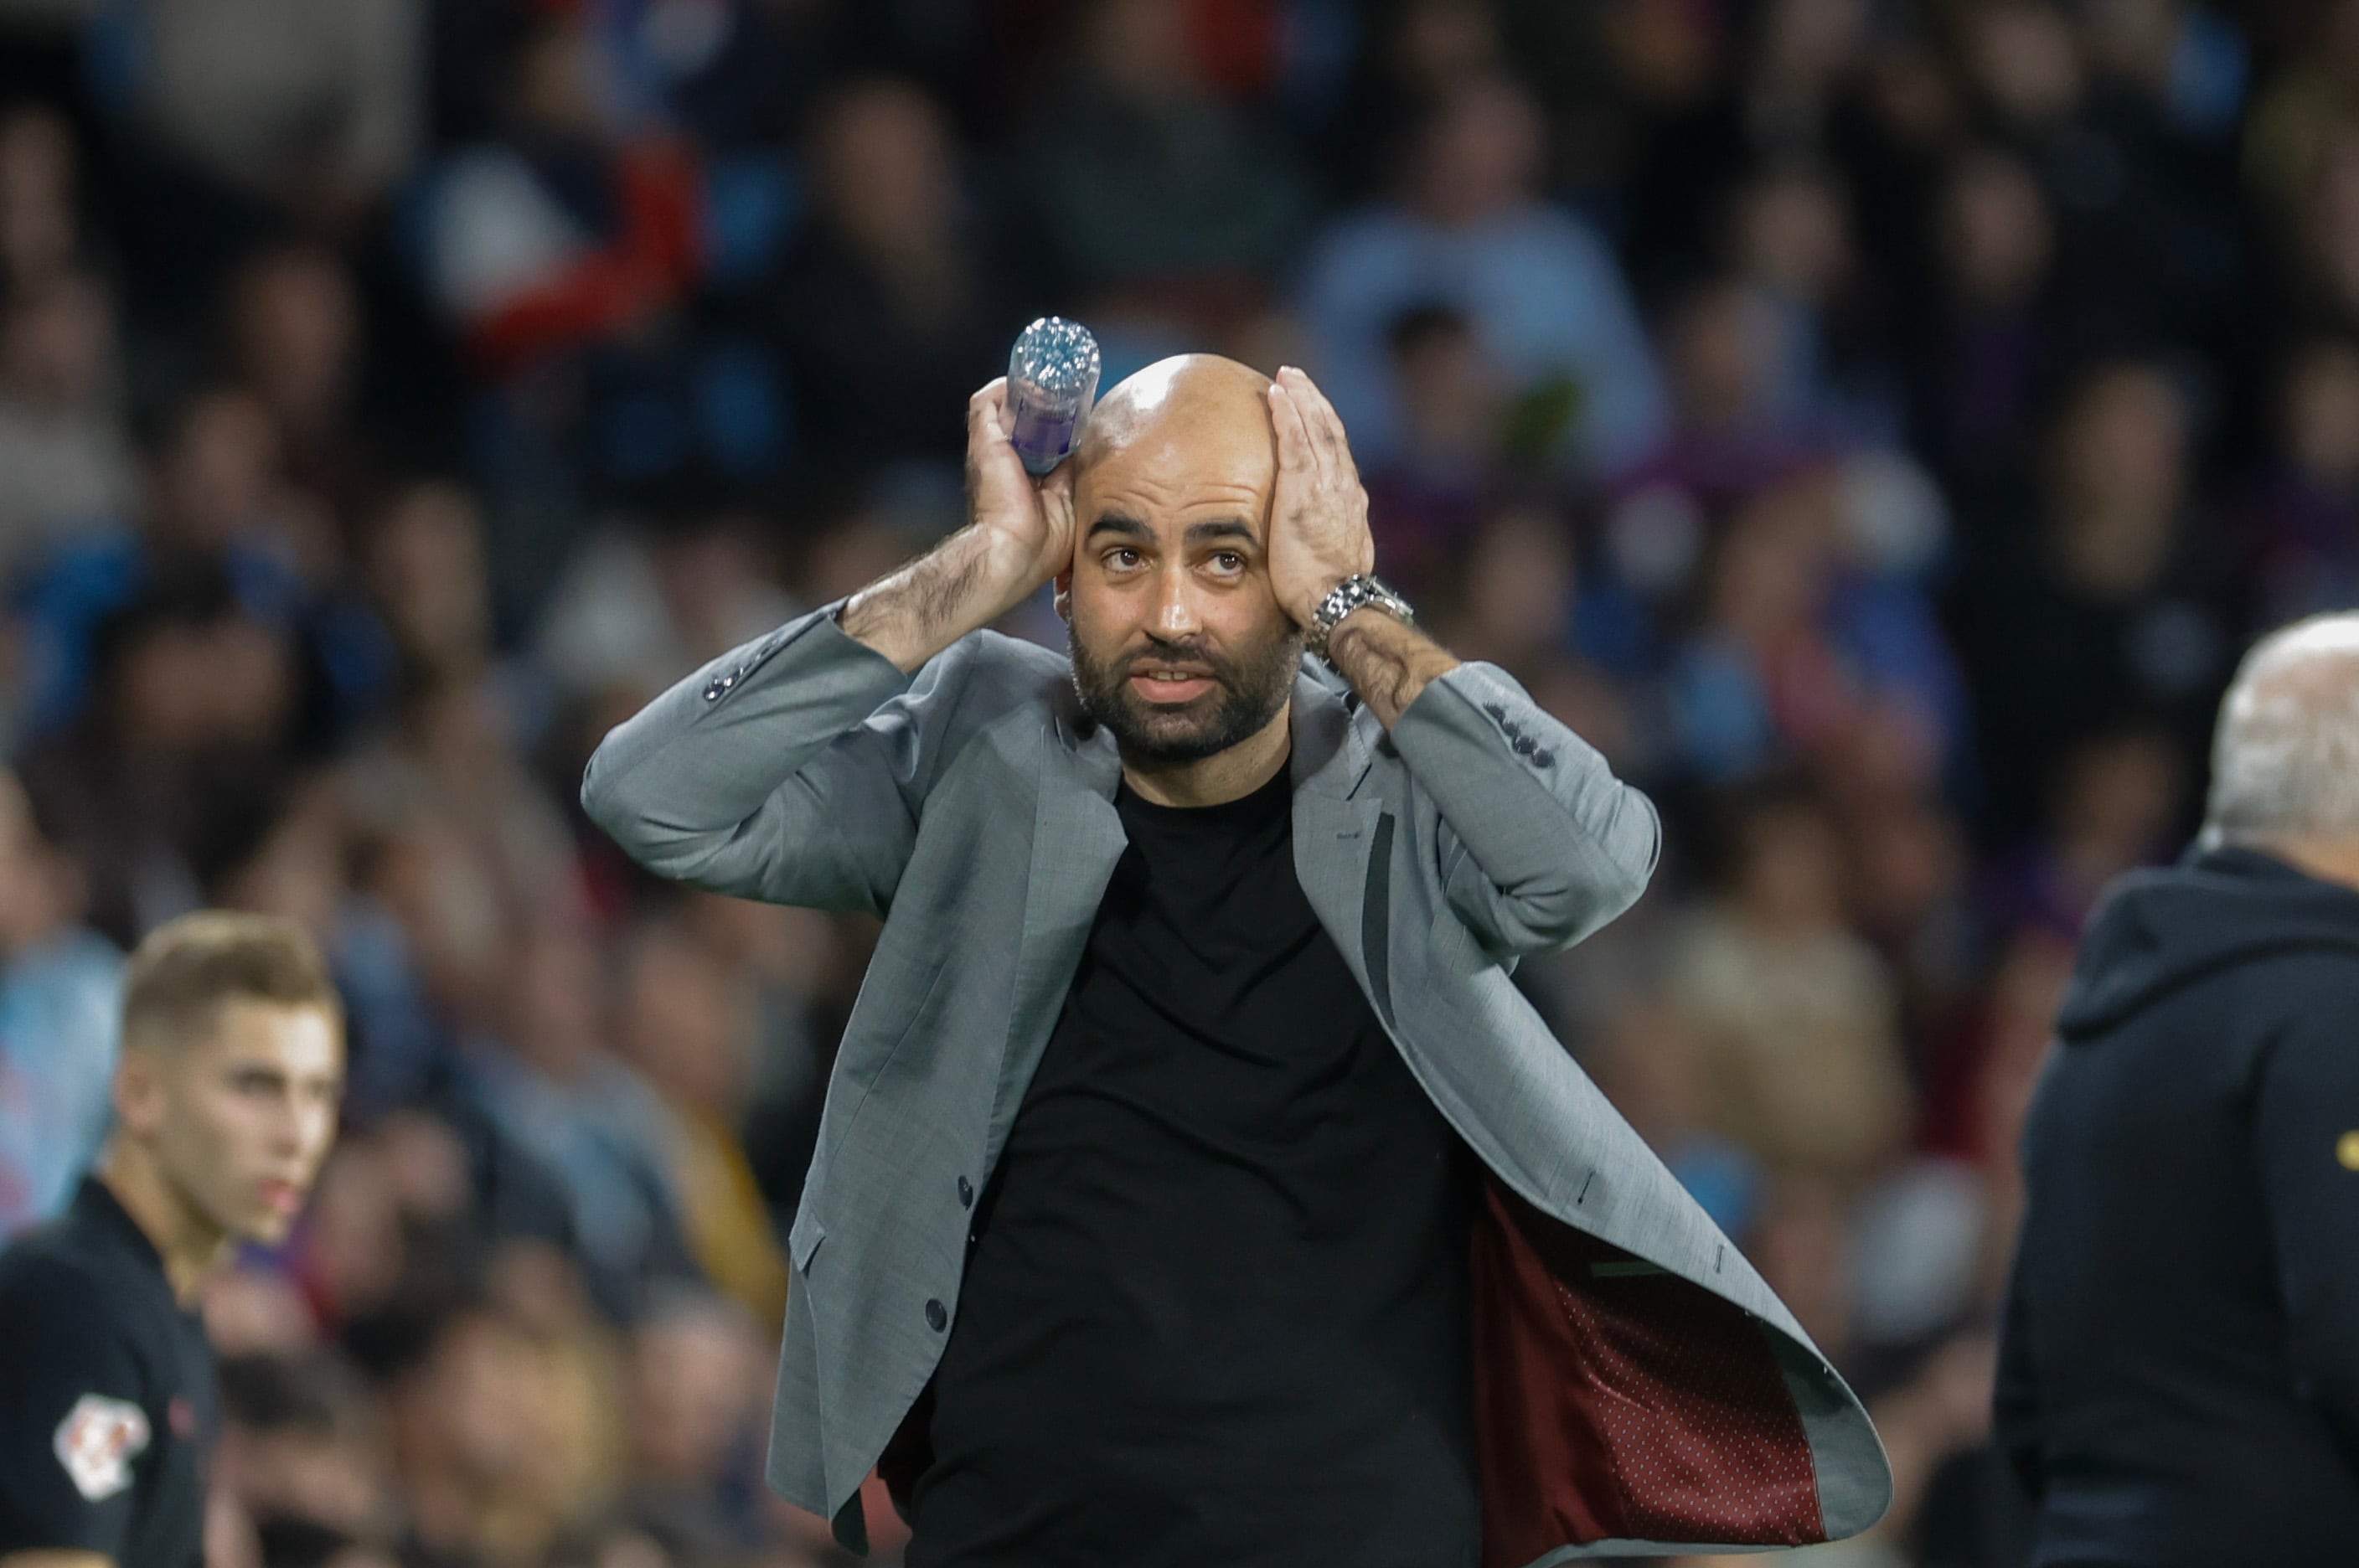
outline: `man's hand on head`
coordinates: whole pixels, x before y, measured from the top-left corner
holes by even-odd
[[[1340,416],[1308,376],[1297,367],[1283,367],[1272,384],[1268,401],[1277,440],[1277,466],[1266,552],[1272,589],[1281,607],[1299,625],[1308,628],[1320,604],[1335,585],[1352,575],[1373,572],[1375,553],[1368,521],[1368,499],[1357,472]]]
[[[965,468],[969,522],[931,551],[852,596],[839,617],[843,631],[912,672],[962,637],[996,620],[1071,567],[1073,545],[1072,463],[1069,460],[1038,481],[1027,472],[1009,439],[1005,377],[990,382],[969,399]]]
[[[1306,629],[1329,592],[1349,576],[1374,572],[1375,555],[1366,494],[1359,479],[1341,419],[1305,372],[1285,366],[1273,383],[1269,396],[1278,458],[1267,554],[1273,591],[1285,612]],[[1330,636],[1326,655],[1388,729],[1430,681],[1460,662],[1417,629],[1375,608],[1361,608],[1347,615]]]
[[[1018,601],[1071,567],[1074,540],[1073,463],[1070,459],[1037,480],[1027,470],[1012,442],[1006,377],[999,377],[977,391],[970,399],[965,466],[969,525],[986,537],[1005,560],[1008,580],[1023,583]]]

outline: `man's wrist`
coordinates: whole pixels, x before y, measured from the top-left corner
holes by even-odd
[[[1414,626],[1370,602],[1345,615],[1331,632],[1327,659],[1388,729],[1430,681],[1457,667],[1459,660],[1437,645]]]
[[[1386,627],[1407,626],[1414,624],[1403,619],[1381,604],[1373,601],[1353,606],[1336,624],[1329,637],[1330,647],[1350,628],[1358,627],[1363,629],[1380,624]]]
[[[986,625],[1027,600],[1056,573],[1042,567],[1037,550],[1005,535],[971,525],[962,532],[975,534],[981,561],[981,593],[998,606],[979,624]]]
[[[1351,573],[1335,573],[1319,580],[1316,585],[1299,604],[1288,606],[1292,619],[1306,632],[1313,631],[1318,611],[1329,595],[1350,577]]]
[[[1038,585],[1036,567],[992,532],[970,526],[947,538],[930,552],[859,591],[846,604],[838,619],[842,630],[910,673],[964,636],[985,626],[1024,601]]]
[[[1371,573],[1358,572],[1337,579],[1318,602],[1307,627],[1306,647],[1325,658],[1329,652],[1329,640],[1343,622],[1364,607],[1376,608],[1402,626],[1415,625],[1414,612],[1403,597]]]

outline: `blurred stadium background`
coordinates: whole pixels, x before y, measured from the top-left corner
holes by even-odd
[[[118,953],[151,924],[202,901],[291,913],[333,953],[355,1040],[346,1138],[294,1243],[241,1262],[208,1301],[232,1409],[212,1568],[802,1568],[833,1560],[818,1523],[767,1500],[758,1478],[782,1261],[827,1068],[874,930],[654,886],[580,819],[573,783],[603,730],[701,659],[861,583],[957,524],[962,408],[1032,315],[1057,310],[1097,329],[1114,378],[1181,347],[1310,366],[1346,417],[1373,495],[1381,562],[1456,651],[1505,665],[1664,805],[1670,854],[1640,909],[1583,950],[1521,975],[1562,1035],[1873,1400],[1902,1483],[1887,1528],[1817,1563],[1989,1568],[2019,1561],[2022,1519],[1985,1444],[1991,1305],[2018,1203],[2010,1151],[2077,927],[2107,877],[2176,852],[2200,794],[2210,704],[2256,628],[2359,598],[2359,12],[2350,0],[0,0],[0,1230],[51,1211],[102,1131]]]

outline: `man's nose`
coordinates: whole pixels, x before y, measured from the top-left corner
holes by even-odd
[[[1155,628],[1158,636],[1169,640],[1192,636],[1201,626],[1194,602],[1194,586],[1185,570],[1173,570],[1164,573],[1158,585],[1159,591],[1155,617]]]
[[[274,1107],[264,1127],[269,1153],[275,1158],[288,1158],[302,1153],[307,1141],[307,1116],[305,1108],[292,1097],[281,1099]]]

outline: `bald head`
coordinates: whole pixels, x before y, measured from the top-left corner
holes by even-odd
[[[2339,844],[2359,855],[2359,614],[2318,615],[2288,626],[2262,639],[2245,657],[2224,699],[2215,738],[2205,835],[2207,842],[2262,847]]]
[[[1170,445],[1247,461],[1248,471],[1236,474],[1240,479],[1258,478],[1266,485],[1275,473],[1275,446],[1268,407],[1269,377],[1236,361],[1214,354],[1195,354],[1168,357],[1133,374],[1103,396],[1090,415],[1074,458],[1078,484],[1094,465],[1133,452]]]

